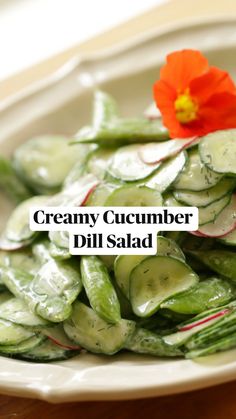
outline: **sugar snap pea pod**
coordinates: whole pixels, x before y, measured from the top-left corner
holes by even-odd
[[[102,318],[107,321],[111,323],[116,323],[120,321],[120,305],[116,293],[109,276],[108,271],[104,263],[98,257],[94,256],[82,256],[81,259],[81,274],[82,282],[84,287],[90,303],[95,312]]]
[[[97,90],[94,95],[93,112],[93,126],[95,130],[98,130],[102,128],[104,124],[105,123],[117,118],[118,114],[118,110],[116,102],[112,96],[102,91],[98,90]]]
[[[113,271],[114,269],[114,264],[116,257],[116,255],[101,255],[99,256],[100,258],[106,266],[108,270],[109,271]]]
[[[133,352],[144,354],[146,354],[163,357],[172,357],[181,356],[182,354],[181,350],[170,345],[166,344],[162,337],[151,331],[146,329],[140,328],[136,328],[135,332],[130,336],[125,345],[125,349],[127,349]]]
[[[121,255],[116,258],[114,265],[114,269],[116,281],[125,296],[129,299],[130,275],[135,266],[136,266],[143,260],[148,257],[146,255]],[[185,256],[179,246],[172,240],[161,236],[157,236],[157,254],[166,255],[171,255],[184,260]]]
[[[236,347],[236,333],[233,333],[229,335],[224,337],[205,347],[197,349],[192,350],[186,353],[185,352],[185,357],[189,359],[192,359],[196,358],[213,354],[219,352],[228,350]]]
[[[132,271],[130,277],[130,299],[133,310],[135,314],[141,317],[146,317],[150,316],[156,312],[164,301],[175,294],[179,293],[191,288],[197,283],[199,279],[196,273],[183,261],[172,256],[160,255],[148,257],[139,263]]]
[[[50,241],[47,239],[43,239],[45,240],[41,240],[32,244],[32,252],[40,267],[45,263],[51,260],[52,258],[51,254],[50,253]]]
[[[195,285],[195,287],[185,292],[181,295],[174,296],[169,299],[161,304],[161,308],[166,308],[177,313],[190,314],[197,314],[202,312],[211,308],[218,307],[222,305],[226,304],[234,298],[235,294],[235,289],[230,283],[225,280],[218,278],[213,277],[206,280],[202,281]]]
[[[117,147],[123,145],[148,142],[153,141],[160,141],[167,140],[169,137],[168,131],[163,125],[161,120],[150,121],[144,118],[132,118],[120,119],[116,118],[116,119],[103,123],[102,127],[98,131],[94,128],[80,130],[76,136],[74,143],[96,143],[103,147]]]
[[[62,260],[66,260],[71,258],[71,255],[67,249],[57,246],[56,244],[52,242],[50,245],[50,255],[55,259]]]
[[[14,355],[26,353],[37,347],[39,345],[45,340],[45,337],[41,335],[37,334],[38,335],[33,335],[33,336],[18,343],[19,344],[5,345],[0,345],[0,351],[1,355],[5,356],[14,357],[19,357]]]
[[[188,252],[197,259],[204,263],[204,265],[219,274],[226,278],[230,279],[231,281],[236,282],[236,254],[233,252],[222,250],[203,250],[205,251],[197,250],[199,251],[194,251]]]
[[[52,244],[64,250],[68,251],[69,247],[69,233],[66,231],[50,231],[49,234],[49,238]]]
[[[89,351],[95,353],[101,353],[110,355],[114,354],[124,348],[126,342],[130,335],[134,332],[135,326],[135,322],[121,319],[118,323],[112,324],[107,322],[99,317],[95,312],[95,311],[77,300],[73,305],[73,311],[71,317],[64,322],[64,330],[70,339]]]
[[[17,148],[14,154],[14,166],[20,177],[24,179],[35,191],[41,193],[42,190],[50,190],[55,191],[59,189],[68,173],[77,162],[79,158],[82,162],[86,157],[88,150],[87,146],[83,145],[72,147],[70,146],[68,138],[61,136],[52,136],[42,136],[31,139]]]
[[[48,339],[43,341],[35,347],[31,349],[27,350],[27,352],[21,353],[13,358],[20,359],[38,363],[43,362],[43,363],[48,362],[65,360],[70,358],[78,354],[80,352],[77,350],[67,350],[55,344]]]
[[[27,199],[31,196],[31,192],[29,190],[24,184],[17,176],[14,170],[10,161],[9,161],[5,158],[1,156],[0,157],[0,188],[5,192],[12,198],[14,202],[18,203]]]
[[[15,208],[13,212],[7,222],[4,234],[8,240],[15,242],[24,242],[29,240],[33,240],[37,234],[37,232],[31,230],[29,226],[29,211],[32,206],[46,205],[48,201],[48,197],[42,196],[36,196],[25,201]]]
[[[15,296],[23,299],[28,305],[31,311],[51,322],[59,322],[69,317],[71,310],[71,305],[81,291],[82,285],[79,270],[76,262],[68,261],[59,261],[51,260],[44,264],[35,276],[20,270],[12,269],[0,268],[0,272],[3,281],[8,288]]]
[[[31,312],[28,306],[22,299],[11,297],[4,302],[0,304],[0,319],[8,321],[26,328],[35,329],[37,330],[43,327],[50,326],[50,323],[42,318]]]

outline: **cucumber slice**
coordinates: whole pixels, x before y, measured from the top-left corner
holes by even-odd
[[[175,180],[179,174],[183,169],[186,163],[187,159],[187,152],[181,152],[176,156],[163,163],[160,167],[145,183],[146,186],[155,189],[161,193],[167,190],[170,186]]]
[[[232,175],[236,175],[235,154],[236,156],[236,129],[217,131],[202,137],[199,147],[199,151],[202,162],[210,169],[216,172],[221,174]]]
[[[46,205],[48,201],[48,197],[44,196],[36,196],[25,201],[18,206],[16,208],[11,215],[7,222],[4,234],[8,240],[19,242],[23,242],[28,240],[32,240],[37,234],[37,232],[31,230],[29,226],[29,211],[32,206]]]
[[[144,207],[149,206],[162,206],[163,202],[161,194],[157,190],[144,186],[126,185],[114,190],[114,191],[110,194],[105,203],[105,206],[124,206],[128,207],[133,206],[140,206]]]
[[[229,203],[231,200],[231,195],[227,195],[221,199],[210,204],[206,207],[200,207],[199,210],[199,225],[201,226],[214,221],[216,218],[223,210]]]
[[[87,170],[88,172],[93,174],[99,179],[104,179],[107,169],[108,166],[115,152],[110,149],[101,149],[99,148],[92,153],[88,161],[87,166]]]
[[[30,348],[26,351],[18,356],[16,357],[19,359],[25,360],[33,362],[48,362],[65,360],[70,358],[76,355],[80,352],[78,351],[72,350],[68,350],[64,349],[58,345],[55,344],[48,339],[46,340],[35,347],[31,349]]]
[[[23,327],[6,320],[0,319],[0,345],[16,345],[25,340],[30,338],[34,336],[34,332],[30,331]]]
[[[175,197],[170,193],[169,193],[164,196],[164,206],[171,207],[171,206],[175,206],[179,207],[184,206],[181,202],[177,201]]]
[[[101,353],[111,355],[124,348],[127,340],[135,330],[135,322],[122,319],[119,323],[113,324],[108,323],[102,319],[90,308],[78,301],[76,301],[73,306],[73,311],[71,317],[64,322],[64,329],[69,338],[91,352],[96,353]]]
[[[131,145],[123,147],[117,150],[114,155],[108,168],[108,172],[115,178],[120,179],[124,181],[135,181],[146,178],[152,173],[159,167],[161,163],[157,163],[152,165],[150,165],[143,163],[138,154],[140,146],[136,145]]]
[[[115,259],[114,269],[116,281],[125,296],[129,299],[130,275],[135,266],[136,266],[143,260],[148,257],[145,255],[120,255]],[[172,240],[161,236],[157,236],[157,254],[162,255],[171,255],[181,259],[185,260],[185,257],[182,251],[176,243]]]
[[[149,257],[138,264],[132,271],[130,277],[130,298],[132,307],[135,314],[141,317],[146,317],[150,316],[156,312],[164,301],[173,295],[191,288],[198,282],[198,277],[186,263],[181,260],[170,256],[158,255]]]
[[[19,175],[26,181],[29,186],[33,187],[36,191],[40,192],[42,188],[55,190],[59,188],[72,167],[77,163],[78,159],[83,160],[86,156],[88,152],[88,147],[85,145],[81,145],[73,147],[70,146],[68,138],[61,136],[41,136],[30,140],[18,147],[14,154],[14,165]]]
[[[40,335],[35,335],[15,345],[0,345],[0,351],[1,355],[6,356],[11,356],[11,357],[16,354],[22,354],[32,350],[41,344],[45,339],[45,337]]]
[[[67,251],[68,251],[69,247],[69,232],[65,231],[50,231],[49,234],[49,238],[53,245],[54,245]]]
[[[175,189],[187,190],[194,191],[202,191],[210,188],[214,186],[219,182],[223,175],[222,175],[211,170],[202,163],[197,149],[195,148],[188,151],[188,155],[189,159],[183,170],[179,175],[173,185]]]
[[[140,146],[139,155],[142,161],[147,164],[152,164],[157,163],[174,156],[180,152],[188,146],[195,141],[196,137],[184,139],[174,139],[166,141],[159,143],[151,143]]]
[[[154,356],[165,357],[181,356],[182,352],[178,349],[166,344],[162,337],[157,335],[157,334],[148,330],[141,328],[136,328],[135,332],[131,336],[125,344],[125,348],[133,352],[152,355]]]
[[[198,234],[199,232],[202,236],[209,237],[220,237],[225,235],[234,230],[236,225],[236,194],[234,194],[231,199],[230,203],[223,209],[213,222],[206,224],[198,229]]]
[[[209,309],[222,305],[226,304],[233,299],[235,295],[235,291],[233,286],[228,282],[219,278],[213,278],[215,277],[199,282],[195,287],[190,290],[185,292],[181,295],[175,296],[162,303],[161,308],[165,308],[177,313],[190,314],[197,314]]]
[[[44,329],[41,330],[41,333],[46,336],[55,344],[61,347],[66,350],[80,350],[81,348],[80,346],[71,341],[65,333],[62,322],[61,324],[56,325],[56,326]]]
[[[102,318],[106,321],[110,323],[115,323],[119,322],[121,318],[119,301],[116,294],[115,290],[112,284],[106,267],[99,257],[93,256],[82,256],[81,259],[81,275],[83,284],[90,303],[95,312]]]
[[[86,203],[86,206],[104,206],[105,203],[107,199],[114,190],[120,186],[119,184],[111,183],[101,183],[95,188],[88,199]]]
[[[5,320],[18,325],[28,328],[38,329],[46,326],[50,325],[50,323],[38,316],[31,312],[28,307],[26,303],[22,300],[18,298],[13,297],[4,302],[0,306],[0,319]]]
[[[232,192],[236,185],[235,180],[228,178],[220,180],[218,184],[211,188],[207,190],[201,191],[186,191],[178,190],[173,192],[175,198],[180,202],[187,205],[201,207],[205,207],[214,202],[228,195]]]

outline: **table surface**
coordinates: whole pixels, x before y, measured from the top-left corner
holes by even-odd
[[[236,381],[234,382],[197,391],[178,395],[135,401],[73,403],[60,405],[54,405],[35,400],[0,396],[0,419],[63,419],[68,418],[73,419],[81,417],[83,419],[101,418],[106,419],[129,419],[133,416],[137,419],[145,417],[160,417],[164,419],[190,419],[236,419],[236,403],[235,399],[236,389]],[[230,0],[183,0],[174,0],[149,12],[109,32],[83,44],[73,48],[55,57],[0,84],[0,101],[21,90],[31,83],[53,72],[71,57],[79,53],[83,54],[106,47],[146,31],[148,29],[181,19],[185,20],[192,16],[222,15],[236,13],[236,0]]]

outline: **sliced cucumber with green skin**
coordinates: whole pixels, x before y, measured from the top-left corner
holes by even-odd
[[[16,345],[21,342],[34,336],[34,332],[27,329],[19,325],[13,323],[7,320],[1,319],[0,320],[0,345]]]
[[[81,275],[83,284],[90,303],[95,312],[102,318],[106,321],[110,323],[115,323],[119,322],[121,318],[120,311],[120,305],[116,293],[109,276],[108,271],[105,265],[101,260],[101,259],[95,256],[82,256],[81,259]]]
[[[205,207],[212,203],[217,201],[221,199],[227,195],[231,194],[236,185],[235,180],[228,178],[220,180],[218,184],[211,188],[207,190],[201,191],[186,191],[178,190],[173,192],[175,198],[180,202],[187,205],[201,207]]]
[[[119,323],[113,324],[107,322],[102,319],[90,308],[78,301],[76,301],[73,306],[73,311],[71,316],[68,320],[64,322],[64,329],[69,338],[73,341],[77,343],[82,347],[94,353],[101,353],[111,355],[119,351],[124,348],[127,340],[133,333],[135,329],[135,322],[122,319]]]
[[[42,329],[41,328],[41,333],[46,336],[55,344],[67,350],[80,350],[81,348],[80,346],[71,341],[65,333],[62,322],[59,324],[53,327]]]
[[[148,317],[155,313],[160,307],[163,302],[170,297],[191,288],[197,283],[199,279],[196,273],[183,261],[171,256],[158,255],[149,257],[140,262],[132,271],[130,277],[130,299],[133,310],[135,314],[141,317]]]
[[[236,283],[236,253],[228,251],[222,250],[205,250],[203,251],[191,251],[190,254],[202,262],[206,266],[217,273],[228,279]]]
[[[199,227],[198,232],[201,236],[206,237],[216,237],[218,238],[224,236],[235,229],[236,223],[236,194],[233,194],[231,199],[229,203],[220,213],[213,222],[205,224],[204,226]]]
[[[114,190],[120,187],[120,184],[112,183],[104,183],[106,182],[99,184],[93,191],[88,199],[86,203],[86,206],[104,206],[105,203],[107,199],[112,193]]]
[[[93,174],[99,179],[104,179],[107,169],[108,166],[115,152],[110,149],[100,149],[100,148],[91,153],[89,160],[88,160],[86,168],[88,172]]]
[[[108,171],[113,177],[121,180],[130,182],[135,181],[146,178],[152,173],[159,167],[161,163],[157,163],[152,165],[150,165],[143,163],[139,156],[138,152],[139,150],[139,146],[135,144],[136,145],[131,145],[123,147],[117,150],[114,155],[108,167]]]
[[[126,185],[116,189],[110,194],[105,203],[105,206],[124,206],[128,207],[133,206],[139,206],[143,207],[150,206],[162,206],[163,202],[162,195],[157,190],[150,188],[146,186]]]
[[[144,163],[151,164],[157,163],[167,159],[174,156],[180,152],[185,148],[195,141],[195,137],[184,139],[174,139],[166,141],[159,143],[151,143],[140,146],[139,153],[140,158]]]
[[[31,230],[29,226],[29,211],[32,206],[42,206],[47,204],[48,200],[48,196],[36,196],[25,201],[18,206],[16,208],[11,215],[7,222],[4,234],[8,240],[15,242],[22,242],[33,239],[37,234],[37,232]]]
[[[176,200],[176,198],[170,193],[166,194],[165,193],[164,200],[164,206],[170,207],[173,206],[179,207],[184,206],[183,204]]]
[[[176,296],[172,297],[163,303],[161,304],[161,308],[166,308],[170,310],[178,313],[189,314],[197,314],[202,312],[211,308],[218,307],[221,305],[227,304],[230,301],[235,297],[235,288],[228,282],[219,278],[213,278],[215,277],[199,282],[195,287],[190,290],[185,292],[181,295]]]
[[[114,269],[116,281],[125,296],[129,299],[130,275],[135,266],[136,266],[143,260],[148,257],[145,255],[120,255],[115,259]],[[181,259],[185,260],[185,256],[179,246],[172,240],[161,236],[157,236],[157,254],[166,255],[171,255]]]
[[[136,353],[145,354],[162,357],[182,356],[182,352],[178,349],[166,344],[162,337],[153,332],[146,329],[140,328],[136,328],[134,333],[128,340],[125,345],[125,348],[131,351]]]
[[[36,362],[38,363],[43,362],[43,363],[47,362],[60,361],[66,360],[80,353],[78,350],[68,350],[64,349],[58,345],[55,344],[48,339],[31,349],[29,349],[23,353],[18,355],[17,358],[20,359],[32,362]]]
[[[199,226],[201,226],[214,221],[217,217],[229,203],[231,200],[231,195],[226,195],[226,196],[217,201],[214,202],[210,204],[206,207],[200,207],[198,212],[199,218]]]
[[[236,159],[236,146],[235,142],[236,138],[236,129],[230,129],[228,130],[223,130],[214,132],[202,137],[201,141],[199,145],[199,151],[202,162],[210,169],[218,173],[226,175],[236,175],[236,167],[235,163]]]
[[[74,147],[70,146],[68,138],[61,136],[42,136],[31,139],[17,148],[14,154],[14,165],[19,175],[32,187],[37,191],[41,188],[52,189],[58,189],[73,166],[77,163],[78,159],[82,159],[86,157],[88,150],[87,146],[81,145]]]
[[[189,150],[188,155],[189,158],[187,163],[183,170],[179,175],[175,181],[173,185],[175,189],[187,190],[192,191],[202,191],[210,188],[214,186],[219,182],[223,175],[222,175],[211,170],[202,163],[197,148],[192,148],[194,149]]]
[[[14,356],[16,354],[22,354],[32,350],[41,344],[45,339],[45,337],[41,335],[35,335],[15,345],[0,345],[0,354],[6,356],[10,356],[10,357]]]
[[[187,159],[187,152],[181,152],[181,153],[163,163],[160,167],[145,183],[145,185],[151,188],[155,189],[161,193],[167,190],[175,180],[179,174],[183,169],[186,163]]]
[[[0,319],[4,320],[9,321],[20,326],[32,329],[38,329],[43,327],[50,326],[49,322],[38,316],[30,311],[28,305],[21,299],[13,297],[4,302],[0,306]]]

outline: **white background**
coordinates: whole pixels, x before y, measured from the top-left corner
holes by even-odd
[[[166,2],[168,0],[49,0],[0,0],[0,51],[1,55],[0,64],[0,80],[49,57],[106,30],[147,10],[152,7]]]

